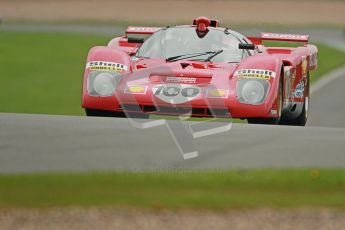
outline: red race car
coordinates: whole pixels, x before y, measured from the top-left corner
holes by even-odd
[[[151,114],[174,115],[185,115],[203,117],[228,117],[246,119],[250,123],[298,125],[303,127],[307,122],[309,98],[309,72],[317,68],[317,48],[313,45],[308,45],[308,35],[264,33],[259,37],[246,37],[227,28],[220,28],[217,20],[211,20],[205,17],[199,17],[193,21],[193,25],[185,25],[161,28],[153,27],[128,27],[125,35],[111,40],[107,46],[97,46],[92,48],[88,54],[83,83],[82,107],[86,110],[87,116],[100,116],[145,118]],[[267,41],[293,42],[301,43],[300,47],[266,47],[261,43]]]

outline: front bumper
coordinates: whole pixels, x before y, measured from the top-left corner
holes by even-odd
[[[205,93],[203,93],[197,98],[186,103],[178,104],[171,104],[161,101],[149,92],[145,95],[135,94],[127,94],[123,93],[123,90],[118,90],[114,95],[107,97],[101,97],[89,96],[86,91],[83,94],[83,102],[82,104],[83,108],[103,110],[114,111],[130,112],[163,115],[183,115],[199,117],[221,117],[244,118],[256,118],[260,117],[265,118],[270,118],[278,116],[272,112],[273,101],[267,100],[264,104],[258,105],[252,105],[240,103],[237,99],[235,92],[230,91],[230,92],[227,98],[207,98]]]

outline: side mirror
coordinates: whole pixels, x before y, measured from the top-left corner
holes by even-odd
[[[239,45],[239,49],[250,50],[255,50],[256,46],[253,44],[244,43],[240,43]]]
[[[128,37],[127,39],[128,43],[144,43],[145,38],[144,40],[144,38],[134,37]]]

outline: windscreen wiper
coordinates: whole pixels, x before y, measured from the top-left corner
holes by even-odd
[[[224,51],[225,50],[221,49],[217,51],[212,54],[207,58],[206,57],[205,62],[212,61],[210,60]]]
[[[219,51],[206,51],[208,52],[195,53],[187,54],[179,55],[167,58],[166,59],[167,62],[181,60],[179,59],[191,58],[205,55],[210,54],[214,54]]]

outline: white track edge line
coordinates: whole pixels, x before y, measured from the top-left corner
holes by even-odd
[[[341,67],[336,69],[325,75],[321,76],[321,78],[311,85],[310,93],[313,94],[315,93],[331,82],[341,77],[341,76],[345,77],[345,66],[343,66]]]

